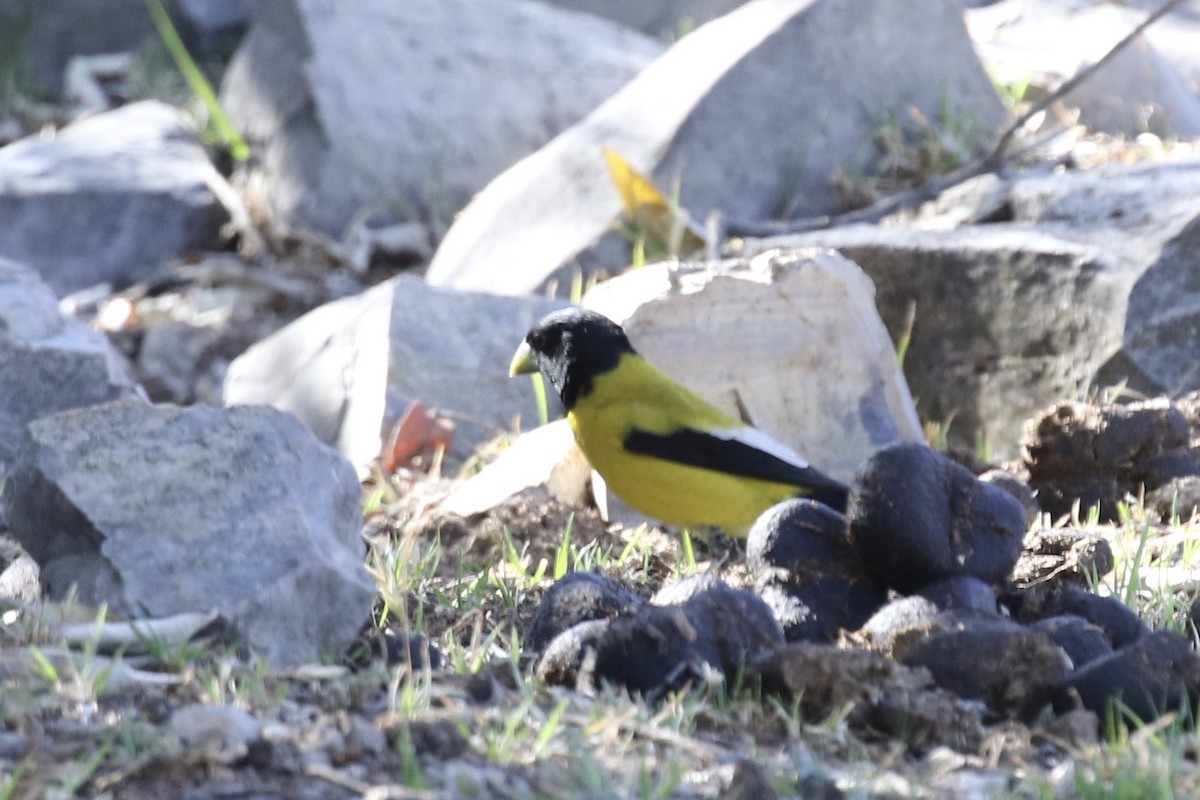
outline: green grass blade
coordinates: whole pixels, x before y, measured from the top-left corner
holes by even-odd
[[[572,513],[568,519],[562,542],[556,552],[553,576],[556,581],[564,577],[567,573],[569,565],[569,559],[571,547],[571,537],[574,519],[574,515]]]
[[[60,682],[59,674],[56,668],[47,656],[43,653],[41,649],[32,645],[29,649],[30,654],[35,662],[35,670],[38,675],[47,682],[56,684]]]
[[[175,62],[192,92],[199,98],[209,113],[212,126],[220,142],[235,160],[240,162],[248,159],[251,153],[248,144],[227,116],[211,84],[188,51],[171,20],[161,0],[146,0],[147,7],[160,38]]]

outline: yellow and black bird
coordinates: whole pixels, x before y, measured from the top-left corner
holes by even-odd
[[[775,503],[794,497],[808,497],[844,512],[848,487],[812,468],[795,451],[717,409],[644,360],[633,348],[621,326],[599,314],[570,307],[545,316],[529,332],[511,362],[510,375],[541,372],[560,396],[579,447],[615,494],[638,511],[672,525],[694,529],[716,526],[729,535],[743,538],[759,515]]]

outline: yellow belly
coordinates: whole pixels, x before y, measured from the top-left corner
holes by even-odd
[[[604,477],[609,488],[628,505],[644,514],[671,525],[693,529],[716,526],[733,537],[743,538],[759,515],[776,503],[797,495],[796,487],[738,477],[639,455],[611,457],[600,453],[594,455],[582,448],[595,469]]]
[[[635,355],[622,362],[622,370],[598,378],[592,392],[567,414],[577,442],[591,464],[604,478],[610,489],[632,508],[671,525],[690,528],[719,527],[731,536],[743,537],[759,515],[773,504],[797,495],[799,491],[795,486],[751,479],[682,464],[627,451],[622,444],[631,427],[654,432],[668,432],[676,428],[680,419],[713,427],[737,427],[741,425],[663,376]]]

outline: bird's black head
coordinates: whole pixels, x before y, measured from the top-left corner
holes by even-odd
[[[509,374],[538,371],[542,373],[558,393],[565,408],[569,411],[579,397],[591,391],[594,377],[615,367],[622,355],[635,352],[621,327],[600,314],[575,308],[568,308],[548,314],[532,327],[513,361]]]

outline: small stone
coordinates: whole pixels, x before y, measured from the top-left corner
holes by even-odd
[[[35,602],[41,598],[42,592],[39,580],[40,570],[35,560],[27,554],[22,554],[18,558],[8,565],[0,575],[0,598],[8,599],[28,603]]]
[[[414,720],[402,723],[397,730],[392,730],[392,736],[402,742],[406,739],[415,755],[428,757],[440,762],[452,761],[461,757],[469,750],[470,744],[454,721],[446,719],[438,720]]]
[[[1099,743],[1100,720],[1094,712],[1083,709],[1077,709],[1053,716],[1046,720],[1035,730],[1035,734],[1048,740],[1059,747],[1064,747],[1071,751],[1083,752]]]
[[[0,731],[0,761],[15,763],[24,758],[28,750],[28,742],[22,734],[9,731]]]
[[[348,716],[347,730],[345,736],[345,750],[351,753],[377,755],[383,752],[387,746],[386,736],[378,727],[360,715],[352,714]]]
[[[404,665],[416,670],[431,669],[440,669],[442,665],[442,656],[439,650],[422,634],[401,634],[385,630],[383,637],[383,646],[386,653],[386,661],[389,666]]]
[[[202,749],[221,763],[229,763],[245,756],[251,743],[260,738],[260,727],[257,719],[247,712],[234,706],[197,703],[180,708],[171,715],[170,726],[185,747]]]

